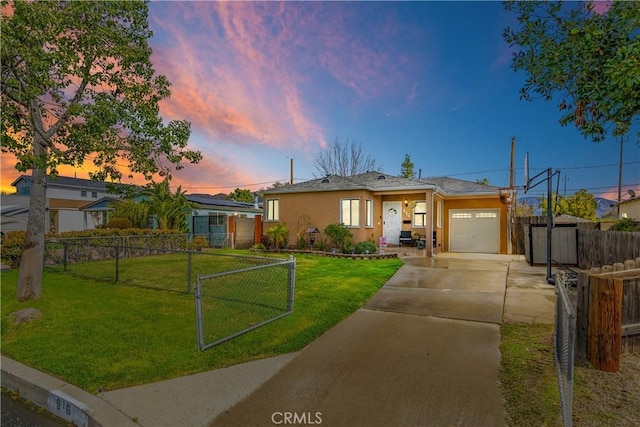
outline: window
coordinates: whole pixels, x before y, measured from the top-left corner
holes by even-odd
[[[93,198],[97,198],[98,197],[97,192],[96,193],[95,191],[91,193],[91,197]]]
[[[81,192],[81,197],[85,197],[86,199],[87,195],[87,191],[83,190]]]
[[[497,217],[497,213],[493,212],[480,212],[476,214],[476,218],[495,218]]]
[[[25,187],[27,186],[20,188],[20,194],[24,196],[29,196],[30,194],[30,187]]]
[[[345,226],[350,227],[360,227],[359,210],[360,199],[342,199],[341,202],[341,221]]]
[[[419,201],[421,202],[416,202],[413,211],[413,227],[426,227],[426,201]]]
[[[473,216],[471,213],[465,212],[461,212],[463,213],[453,213],[451,214],[451,218],[456,219],[466,219],[473,218]]]
[[[222,226],[226,225],[226,214],[220,213],[209,213],[209,226]]]
[[[437,202],[437,226],[438,228],[442,228],[442,202],[443,201],[439,200]]]
[[[373,227],[373,200],[367,199],[365,202],[365,227]]]
[[[267,201],[267,205],[266,220],[269,221],[278,221],[279,219],[279,199],[268,199]]]

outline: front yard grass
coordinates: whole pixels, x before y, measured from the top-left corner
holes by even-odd
[[[46,272],[43,281],[43,296],[41,300],[21,303],[15,299],[17,270],[2,272],[1,303],[2,353],[7,356],[94,393],[172,378],[299,350],[360,307],[389,279],[402,264],[401,259],[356,260],[299,255],[297,259],[295,305],[293,314],[208,350],[198,351],[196,344],[194,297],[188,294],[125,286],[79,278],[60,272]],[[41,319],[17,325],[9,321],[9,314],[27,307],[37,308],[44,314]],[[162,268],[162,257],[158,261],[158,269]]]
[[[503,393],[509,426],[562,426],[562,419],[560,407],[552,339],[553,333],[553,324],[502,324],[501,329],[501,363],[499,375]]]

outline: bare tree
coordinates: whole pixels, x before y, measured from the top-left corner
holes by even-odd
[[[342,143],[337,137],[325,150],[320,153],[315,162],[316,168],[320,176],[334,175],[345,176],[350,176],[370,171],[380,171],[383,169],[376,165],[376,161],[370,156],[363,152],[361,143],[347,139]]]

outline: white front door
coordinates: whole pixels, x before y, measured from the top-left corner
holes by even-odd
[[[399,245],[400,232],[402,228],[402,206],[401,202],[383,202],[383,234],[386,238],[387,244]]]

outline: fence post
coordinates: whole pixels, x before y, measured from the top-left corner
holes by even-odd
[[[289,281],[288,285],[289,289],[288,300],[288,311],[293,311],[294,298],[295,284],[295,279],[296,261],[292,255],[290,255],[289,260],[292,262],[289,266]]]
[[[588,357],[593,368],[608,372],[615,372],[619,370],[622,334],[622,309],[623,285],[622,280],[615,278],[610,274],[590,277],[590,285],[591,302],[589,310]]]
[[[117,245],[114,247],[115,251],[115,282],[118,282],[119,280],[119,257],[120,253],[119,249],[120,247],[121,246]]]
[[[192,276],[192,254],[190,250],[188,253],[187,251],[187,277],[188,281],[187,286],[187,292],[191,292]]]
[[[67,259],[68,261],[67,255],[68,257],[67,253],[68,245],[66,241],[64,242],[63,243],[63,271],[66,272],[67,270]]]
[[[198,349],[202,350],[204,346],[204,335],[203,328],[204,330],[201,302],[201,286],[200,279],[201,278],[197,277],[195,290],[194,294],[196,313],[196,324],[198,344]]]

